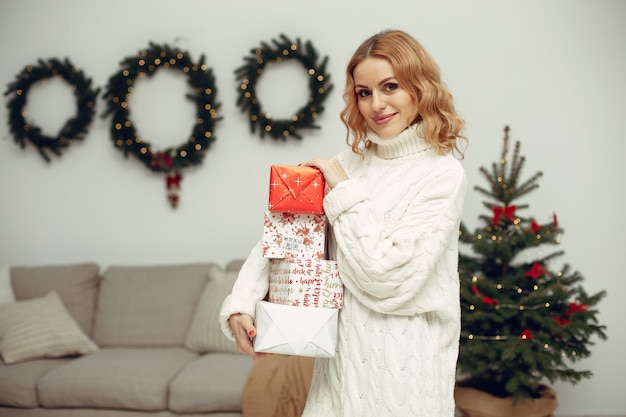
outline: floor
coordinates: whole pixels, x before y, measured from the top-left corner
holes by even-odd
[[[614,415],[562,415],[557,413],[554,417],[626,417],[626,414]],[[462,417],[462,415],[457,411],[456,415],[454,416],[458,417]]]

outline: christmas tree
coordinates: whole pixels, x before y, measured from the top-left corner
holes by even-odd
[[[594,335],[606,341],[605,326],[599,324],[595,307],[606,294],[604,290],[590,296],[580,284],[584,277],[566,264],[559,270],[552,269],[554,259],[565,253],[551,248],[559,243],[563,232],[554,213],[545,224],[531,216],[522,217],[519,213],[528,208],[528,204],[520,204],[516,201],[539,187],[537,182],[543,173],[538,172],[525,181],[520,178],[525,159],[520,153],[520,142],[515,143],[512,159],[508,160],[509,128],[505,126],[503,149],[499,163],[493,163],[491,171],[482,167],[479,172],[488,180],[489,188],[474,187],[491,200],[483,203],[489,214],[479,216],[481,226],[471,234],[462,222],[460,239],[462,246],[459,262],[461,293],[462,326],[458,366],[459,384],[484,391],[499,398],[511,397],[515,401],[539,397],[544,383],[559,380],[575,383],[593,375],[589,370],[578,370],[571,367],[573,363],[590,355],[590,346]],[[468,248],[471,253],[462,253]]]

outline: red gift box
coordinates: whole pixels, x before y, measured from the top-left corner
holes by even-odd
[[[323,214],[323,201],[325,189],[325,181],[323,175],[319,169],[307,166],[294,166],[272,165],[270,169],[270,180],[268,209],[272,212],[305,213],[314,214]]]

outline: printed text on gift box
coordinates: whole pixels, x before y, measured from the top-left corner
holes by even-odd
[[[297,306],[328,308],[343,308],[343,285],[340,279],[336,261],[332,261],[313,259],[272,259],[270,281],[269,302]]]

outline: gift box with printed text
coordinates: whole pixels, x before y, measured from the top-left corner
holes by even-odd
[[[339,275],[337,261],[318,259],[286,258],[284,259],[270,259],[269,296],[269,302],[295,306],[342,309],[343,305],[343,285]]]
[[[325,180],[323,175],[319,169],[313,167],[305,166],[272,165],[270,168],[270,176],[268,210],[272,212],[304,213],[315,214],[323,214],[323,201],[325,189]]]
[[[287,257],[324,259],[325,251],[327,220],[326,215],[316,214],[286,213],[275,213],[266,211],[264,217],[263,240],[263,256],[269,258],[283,258]]]

